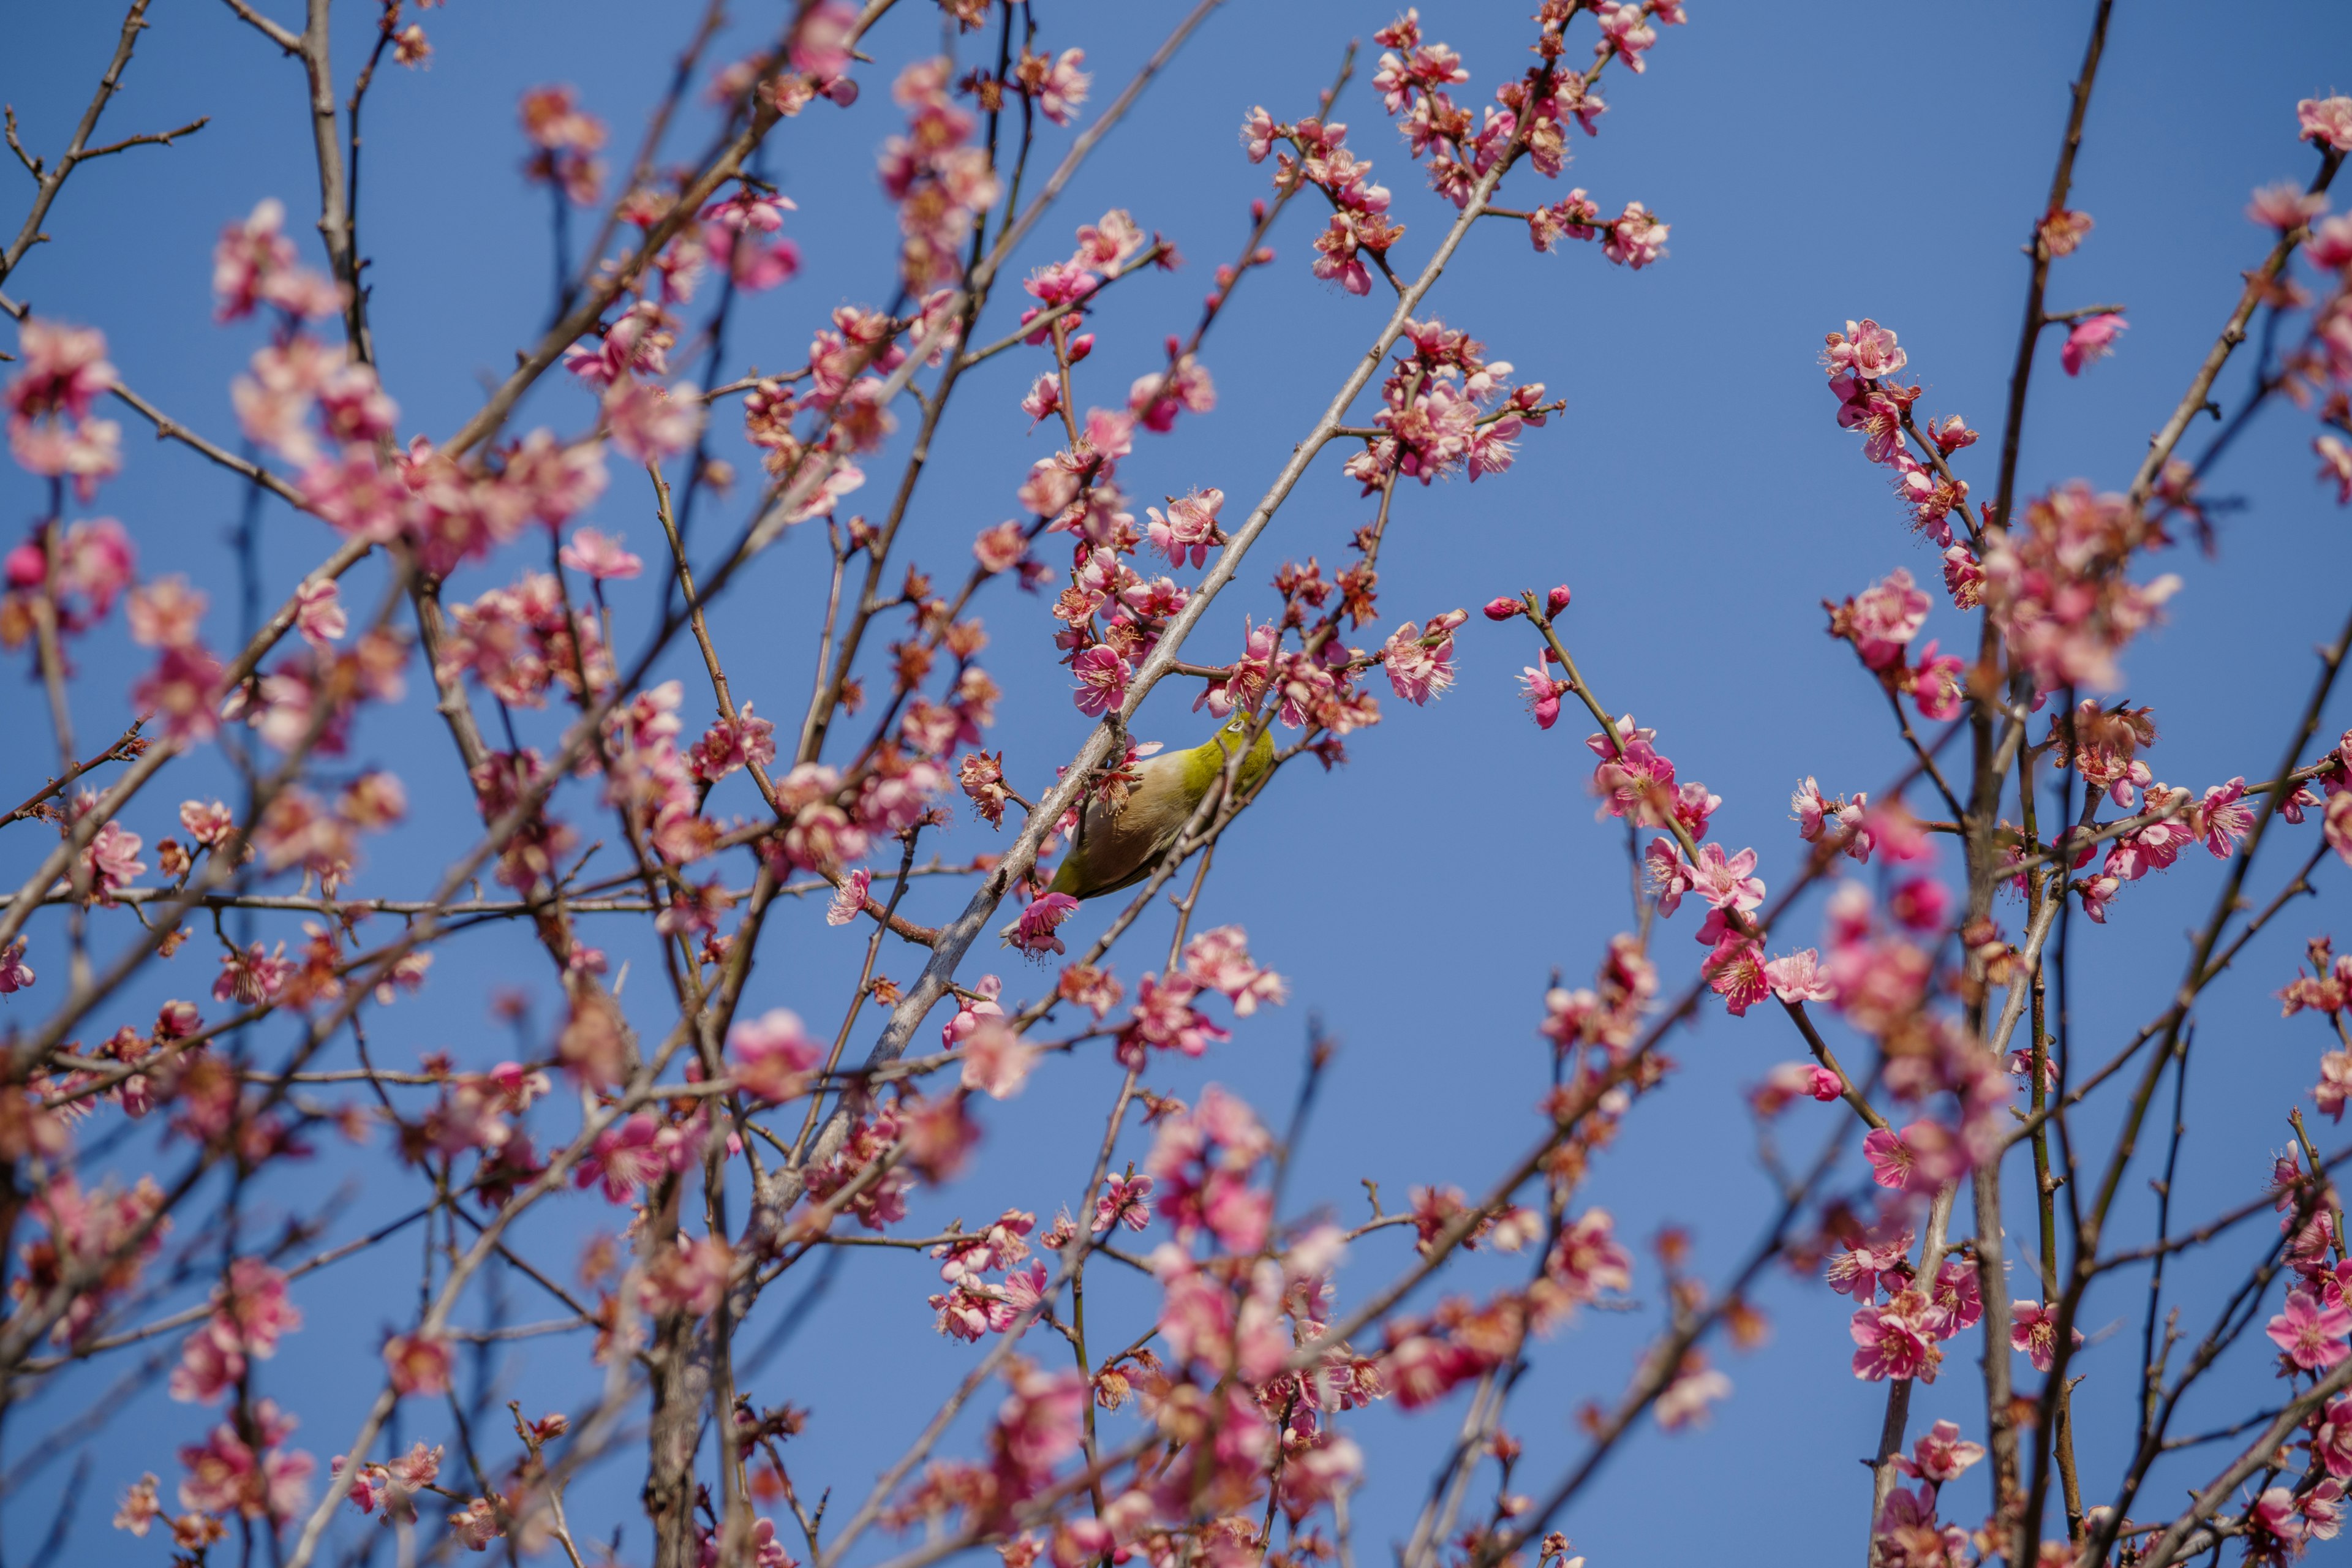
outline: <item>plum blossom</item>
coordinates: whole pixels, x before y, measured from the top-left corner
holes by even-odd
[[[2025,1352],[2035,1371],[2049,1373],[2055,1358],[2056,1312],[2037,1301],[2022,1300],[2011,1303],[2011,1342],[2012,1350]],[[2072,1342],[2078,1349],[2085,1341],[2079,1328],[2072,1332]]]
[[[2062,365],[2068,375],[2078,375],[2085,366],[2105,357],[2112,352],[2115,339],[2129,325],[2121,315],[2110,312],[2088,317],[2074,324],[2061,350]]]
[[[1034,954],[1048,951],[1060,954],[1066,950],[1054,931],[1076,910],[1078,900],[1066,893],[1048,892],[1026,905],[1007,940],[1024,952]]]
[[[1922,1319],[1926,1301],[1916,1291],[1904,1290],[1886,1305],[1864,1305],[1851,1316],[1850,1334],[1858,1347],[1852,1361],[1854,1376],[1866,1381],[1915,1378],[1932,1384],[1939,1367],[1942,1353]]]
[[[2302,100],[2296,105],[2300,140],[2317,142],[2339,153],[2352,153],[2352,97],[2339,95],[2322,100]]]
[[[1573,689],[1569,681],[1552,677],[1547,669],[1537,667],[1526,667],[1522,675],[1523,700],[1540,729],[1549,730],[1557,721],[1560,709],[1560,698]]]
[[[576,531],[559,554],[563,565],[598,581],[635,579],[644,570],[641,558],[621,548],[622,535],[608,535],[595,529],[583,527]]]
[[[823,1059],[824,1050],[807,1033],[800,1016],[785,1008],[773,1008],[751,1020],[737,1023],[728,1035],[728,1050],[735,1059],[734,1079],[749,1093],[764,1100],[781,1102],[796,1098],[804,1090],[807,1074]]]
[[[2247,217],[2257,224],[2290,234],[2327,209],[2326,196],[2316,193],[2308,193],[2290,183],[2282,182],[2256,189],[2246,209]]]
[[[1124,704],[1132,669],[1115,649],[1101,643],[1081,651],[1072,661],[1072,670],[1080,682],[1075,689],[1074,700],[1080,712],[1093,718]]]
[[[2346,1337],[2352,1334],[2352,1313],[2339,1298],[2330,1303],[2300,1289],[2289,1292],[2283,1312],[2270,1319],[2265,1332],[2295,1367],[2304,1371],[2330,1370],[2352,1352]]]
[[[1764,966],[1765,979],[1774,996],[1784,1003],[1798,1004],[1809,1001],[1831,1002],[1835,999],[1836,990],[1820,966],[1818,949],[1809,948],[1770,961]]]
[[[1165,515],[1157,508],[1146,508],[1150,521],[1147,531],[1152,545],[1165,554],[1172,565],[1182,567],[1189,561],[1195,569],[1204,564],[1211,547],[1223,543],[1227,538],[1217,524],[1217,514],[1225,498],[1223,491],[1213,487],[1197,490],[1179,498],[1171,498]]]

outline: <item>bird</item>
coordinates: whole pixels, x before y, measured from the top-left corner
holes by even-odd
[[[1046,890],[1082,900],[1127,888],[1146,879],[1216,784],[1232,756],[1248,742],[1249,719],[1236,716],[1197,748],[1148,757],[1130,766],[1136,777],[1123,803],[1114,807],[1091,798],[1084,808],[1071,846]],[[1241,758],[1234,785],[1236,793],[1246,793],[1273,768],[1276,749],[1270,734],[1262,732]],[[1016,919],[1001,932],[1009,940],[1020,924]]]

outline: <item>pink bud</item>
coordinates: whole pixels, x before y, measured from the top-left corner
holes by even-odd
[[[38,542],[27,542],[8,552],[5,562],[5,577],[9,587],[22,589],[38,585],[47,576],[47,561],[45,552]]]
[[[1570,588],[1562,584],[1551,590],[1548,598],[1548,615],[1556,616],[1569,606],[1571,596]]]
[[[859,95],[860,89],[857,81],[846,77],[840,77],[828,83],[822,90],[822,94],[831,99],[838,106],[845,109],[855,104]]]
[[[1088,356],[1094,345],[1095,338],[1093,333],[1083,333],[1070,340],[1068,346],[1070,362],[1074,364]]]
[[[1179,354],[1182,345],[1181,337],[1171,333],[1164,340],[1165,351],[1171,359]]]
[[[1498,596],[1484,606],[1483,613],[1490,621],[1498,622],[1506,621],[1521,613],[1524,606],[1517,600],[1508,596]]]
[[[1273,247],[1261,247],[1253,253],[1252,258],[1253,264],[1261,266],[1271,265],[1275,260],[1277,254]]]

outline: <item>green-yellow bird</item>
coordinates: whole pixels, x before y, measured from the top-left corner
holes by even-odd
[[[1134,765],[1138,779],[1117,811],[1091,799],[1083,811],[1074,841],[1047,889],[1082,900],[1128,888],[1146,879],[1215,784],[1231,757],[1244,743],[1251,721],[1236,716],[1198,748],[1150,756]],[[1276,750],[1270,734],[1261,734],[1239,763],[1234,788],[1245,793],[1272,768]],[[1020,923],[1015,920],[1001,932],[1009,940]]]

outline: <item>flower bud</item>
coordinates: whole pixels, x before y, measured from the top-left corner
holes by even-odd
[[[1521,613],[1524,607],[1519,601],[1507,595],[1495,598],[1484,606],[1483,613],[1490,621],[1498,622],[1506,621]]]
[[[1555,616],[1569,606],[1571,596],[1570,588],[1565,584],[1560,584],[1550,591],[1548,599],[1547,614]]]

